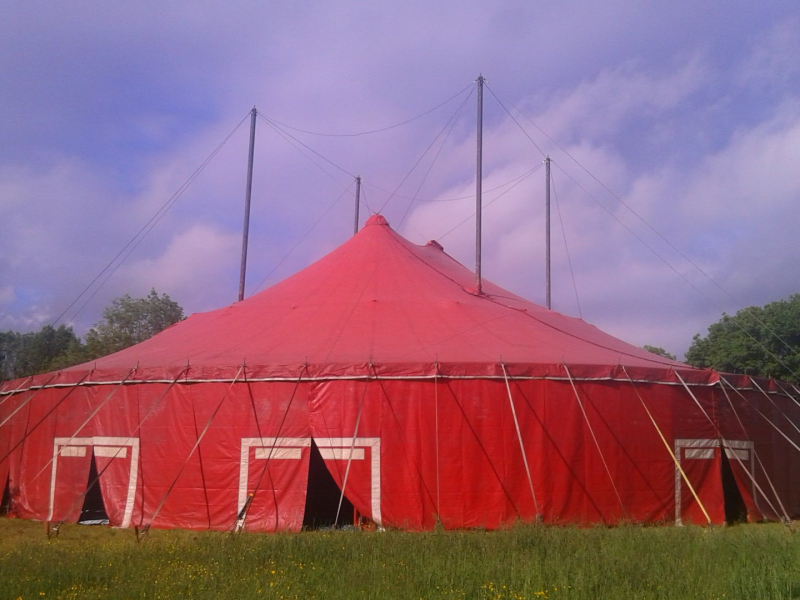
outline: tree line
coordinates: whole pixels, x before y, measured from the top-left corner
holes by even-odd
[[[118,351],[143,341],[184,318],[183,308],[166,294],[159,295],[154,288],[146,298],[133,298],[127,294],[114,300],[104,310],[102,319],[89,330],[83,340],[75,334],[72,328],[64,325],[56,327],[47,324],[39,332],[22,333],[12,331],[0,332],[0,381],[13,379],[52,371],[87,362]]]
[[[90,329],[82,341],[70,327],[46,325],[39,332],[21,333],[12,331],[0,332],[0,381],[61,369],[111,354],[145,340],[184,318],[183,308],[165,294],[159,295],[154,288],[147,297],[137,299],[127,295],[117,298],[104,310],[102,319]],[[788,298],[759,307],[753,306],[740,310],[733,316],[724,314],[720,320],[710,326],[706,336],[695,335],[684,359],[687,364],[724,372],[762,376],[800,384],[800,294],[793,294]],[[674,360],[675,356],[660,347],[645,345],[646,350]]]
[[[723,313],[722,319],[708,327],[708,334],[704,337],[697,333],[686,353],[684,362],[693,366],[724,372],[760,376],[800,384],[800,294],[792,294],[788,298],[761,306],[753,306],[740,310],[733,316]],[[644,349],[669,358],[676,359],[662,348],[646,345]]]
[[[800,294],[792,294],[789,298],[767,304],[761,307],[753,306],[740,310],[733,316],[724,314],[720,320],[710,326],[705,338],[696,333],[685,357],[686,362],[694,366],[726,372],[762,376],[800,384]]]

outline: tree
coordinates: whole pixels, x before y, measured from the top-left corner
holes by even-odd
[[[793,294],[788,298],[759,307],[753,306],[738,311],[735,316],[724,314],[718,322],[711,325],[705,338],[696,333],[686,354],[686,362],[694,366],[714,369],[720,371],[770,377],[800,384],[800,294]]]
[[[111,305],[104,310],[103,317],[86,335],[86,350],[90,359],[113,353],[143,341],[172,325],[184,319],[183,308],[166,294],[159,296],[154,288],[146,298],[136,299],[127,294],[112,301]]]
[[[676,356],[670,353],[663,348],[649,345],[646,344],[642,347],[649,352],[672,360],[676,360]]]
[[[71,328],[62,325],[57,328],[47,325],[38,332],[20,333],[12,331],[0,332],[0,380],[18,378],[53,370],[81,362],[85,359],[82,344]]]
[[[134,299],[127,295],[113,300],[111,305],[104,310],[103,319],[87,333],[85,346],[69,326],[61,325],[57,328],[47,325],[38,332],[22,333],[12,331],[0,332],[0,381],[9,380],[61,369],[112,353],[143,341],[184,318],[183,309],[165,294],[160,295],[153,289],[146,298]]]

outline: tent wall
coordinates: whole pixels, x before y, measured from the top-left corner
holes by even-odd
[[[81,425],[109,395],[112,386],[69,388],[74,391],[67,400],[64,389],[41,390],[30,404],[30,427],[0,428],[0,439],[8,437],[13,444],[24,437],[24,451],[19,450],[19,470],[13,471],[12,482],[19,482],[20,493],[14,508],[20,518],[77,521],[86,484],[92,450],[97,458],[101,489],[112,526],[146,525],[195,529],[230,529],[236,524],[240,487],[255,495],[247,513],[247,527],[259,530],[299,530],[302,525],[308,467],[308,449],[290,461],[283,456],[262,459],[258,442],[249,446],[247,462],[242,459],[242,440],[274,437],[308,439],[306,386],[292,383],[246,384],[211,383],[194,385],[155,384],[122,386],[82,429]],[[249,463],[248,477],[242,481],[242,463]],[[202,434],[202,442],[192,451]]]
[[[304,519],[312,437],[333,479],[359,513],[383,525],[413,529],[430,529],[439,521],[448,528],[500,527],[518,520],[552,523],[688,522],[725,522],[720,453],[725,452],[751,520],[800,516],[800,453],[791,444],[800,445],[800,409],[790,398],[747,390],[732,396],[736,415],[718,386],[692,386],[696,401],[678,384],[587,381],[549,380],[511,379],[508,389],[503,379],[408,379],[244,382],[176,383],[139,383],[51,388],[31,393],[27,391],[4,397],[0,409],[0,481],[9,474],[14,514],[27,518],[75,521],[82,505],[92,453],[96,458],[104,502],[112,525],[227,530],[235,528],[243,506],[247,506],[243,528],[255,531],[300,530]],[[699,500],[699,504],[660,437],[661,430]],[[643,400],[658,426],[657,431],[642,405]],[[528,480],[522,448],[531,474]]]
[[[576,384],[586,411],[585,419],[568,381],[512,381],[511,389],[531,477],[529,483],[504,381],[446,380],[437,382],[395,381],[360,383],[368,387],[358,429],[358,438],[380,437],[384,460],[381,465],[381,505],[384,522],[402,528],[431,528],[438,518],[446,527],[497,527],[519,520],[534,520],[538,516],[548,523],[603,523],[672,521],[674,517],[675,465],[632,389],[612,382],[588,382]],[[673,386],[651,385],[639,387],[662,430],[671,438],[716,439],[715,430],[688,395]],[[325,437],[352,436],[359,411],[359,401],[343,402],[340,382],[320,383],[311,404],[311,435]],[[715,523],[724,521],[719,460],[694,466],[692,482]],[[352,468],[346,491],[358,509],[368,514],[366,472],[354,479]],[[688,490],[683,497],[685,519],[705,523]],[[712,390],[701,388],[700,400],[711,412]],[[332,474],[342,486],[342,468]],[[364,393],[350,390],[355,399]]]
[[[19,488],[19,465],[21,454],[20,442],[24,436],[28,413],[25,406],[20,406],[29,394],[17,394],[12,396],[7,396],[0,398],[0,446],[0,481],[8,483],[10,497],[18,494]]]
[[[727,453],[734,477],[747,507],[749,520],[796,518],[800,515],[800,433],[797,428],[800,423],[800,406],[792,399],[783,395],[771,395],[767,397],[759,391],[750,389],[737,392],[726,389],[727,395],[716,389],[716,402],[722,433],[726,439],[752,440],[752,447],[728,448]]]

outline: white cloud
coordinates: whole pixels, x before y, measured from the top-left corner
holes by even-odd
[[[163,253],[157,257],[135,260],[128,263],[120,270],[120,277],[132,291],[132,295],[146,295],[152,287],[162,293],[169,293],[173,300],[185,305],[189,299],[188,309],[194,311],[208,310],[236,301],[238,287],[238,277],[232,277],[241,247],[241,238],[236,234],[225,232],[207,224],[195,224],[186,230],[174,235]]]
[[[595,78],[563,92],[550,103],[549,109],[539,116],[537,120],[547,124],[548,133],[559,140],[606,138],[616,134],[629,122],[658,114],[660,119],[691,98],[703,85],[707,85],[711,74],[700,58],[695,56],[689,58],[685,65],[665,72],[653,72],[637,62],[630,62],[612,70],[602,72]]]

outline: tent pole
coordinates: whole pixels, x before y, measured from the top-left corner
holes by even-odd
[[[477,294],[482,294],[481,263],[481,240],[482,218],[482,148],[483,102],[483,87],[485,79],[480,74],[477,80],[478,88],[477,101],[478,105],[477,116],[477,154],[476,177],[476,290]]]
[[[551,160],[549,156],[545,157],[546,174],[546,309],[551,310],[551,245],[550,208],[550,180],[551,176],[550,165]]]
[[[358,233],[359,225],[359,216],[360,198],[361,184],[362,180],[360,176],[356,176],[355,210],[354,235]]]
[[[252,181],[254,154],[257,108],[254,106],[251,111],[251,121],[249,151],[245,203],[241,264],[238,300],[242,301],[244,298],[247,255],[249,228]]]

